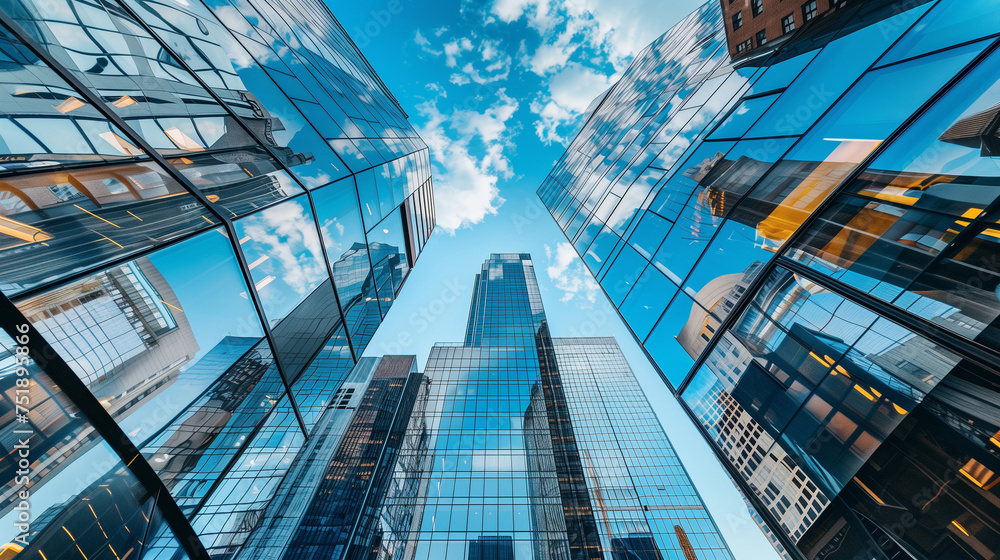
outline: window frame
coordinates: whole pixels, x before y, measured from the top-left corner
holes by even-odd
[[[809,0],[801,5],[803,15],[803,19],[804,23],[808,22],[818,16],[818,0]]]
[[[782,31],[783,35],[790,33],[795,30],[795,23],[794,12],[783,17],[781,20]]]

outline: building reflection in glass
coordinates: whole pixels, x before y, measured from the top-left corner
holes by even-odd
[[[40,355],[54,358],[40,369],[31,393],[33,514],[44,515],[23,555],[73,549],[90,558],[178,558],[206,551],[218,558],[234,557],[260,522],[278,484],[350,373],[415,264],[435,225],[429,154],[397,102],[322,3],[311,0],[254,5],[246,2],[132,0],[7,2],[0,42],[0,210],[0,288],[18,309],[2,316],[5,330],[31,323]],[[122,511],[116,512],[89,494],[113,491]],[[11,519],[16,488],[6,484],[4,518]],[[5,535],[3,556],[19,552],[13,535]],[[17,392],[9,394],[8,422],[16,422]],[[50,378],[72,386],[67,395]],[[11,355],[2,363],[17,370]]]
[[[747,3],[709,3],[649,45],[591,112],[580,133],[540,187],[537,194],[709,440],[782,552],[802,558],[990,558],[996,547],[992,477],[995,433],[1000,421],[989,402],[997,362],[998,278],[996,273],[998,204],[996,44],[1000,23],[988,2],[922,1],[806,2],[793,6],[757,0]]]

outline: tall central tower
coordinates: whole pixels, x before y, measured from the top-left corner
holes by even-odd
[[[552,339],[529,254],[493,254],[476,277],[465,340],[461,343],[440,343],[432,347],[424,374],[431,379],[426,422],[420,424],[427,432],[426,469],[419,473],[396,468],[396,478],[420,476],[423,490],[404,541],[392,541],[399,533],[384,531],[381,543],[383,553],[415,560],[452,559],[618,560],[623,559],[731,559],[730,553],[668,441],[614,339],[605,338]],[[399,510],[404,499],[387,495],[384,512]],[[408,462],[404,449],[399,463]]]

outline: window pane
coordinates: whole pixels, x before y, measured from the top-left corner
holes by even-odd
[[[713,139],[742,137],[761,115],[765,111],[774,103],[779,94],[775,94],[744,101],[713,131],[709,138]]]
[[[405,226],[402,220],[400,208],[396,208],[392,213],[387,216],[368,233],[369,249],[376,275],[383,278],[377,283],[380,298],[385,302],[385,297],[390,297],[398,291],[409,270],[409,266],[403,231]],[[382,288],[384,281],[391,279],[388,290],[385,294]]]
[[[317,187],[346,175],[348,170],[321,136],[312,128],[316,124],[307,120],[302,113],[272,80],[237,39],[246,44],[253,41],[239,35],[233,36],[217,22],[214,15],[200,3],[163,3],[150,0],[130,0],[130,4],[164,41],[168,43],[235,113],[242,117],[255,133],[274,148],[282,162],[309,188]]]
[[[749,136],[759,137],[803,134],[843,92],[865,71],[892,42],[902,34],[920,13],[926,10],[927,6],[921,6],[850,33],[827,44],[792,84],[749,132]]]
[[[15,543],[18,536],[28,543],[17,557],[60,558],[68,550],[94,558],[110,556],[112,551],[136,551],[140,549],[153,503],[152,497],[46,372],[29,358],[15,359],[17,344],[8,334],[0,331],[0,386],[4,420],[1,427],[10,439],[0,464],[5,477],[0,487],[4,500],[0,538],[6,543]],[[27,460],[14,446],[27,441]],[[18,497],[21,492],[31,494],[26,502]],[[19,380],[29,380],[27,388],[17,385]],[[28,523],[21,517],[26,511],[31,515]],[[28,467],[19,466],[19,461],[27,461]]]
[[[644,345],[661,371],[662,371],[674,388],[679,387],[694,364],[694,360],[707,345],[707,340],[696,342],[702,333],[696,328],[687,326],[697,324],[697,318],[705,314],[704,310],[683,293],[678,293],[654,327],[645,341]],[[691,342],[681,341],[686,337],[691,337]]]
[[[214,225],[215,218],[191,195],[152,162],[112,166],[10,176],[0,188],[0,269],[3,277],[2,291],[12,296],[24,290],[150,247]]]
[[[314,201],[335,283],[350,334],[356,350],[360,354],[371,338],[381,319],[373,275],[353,180],[348,178],[314,191]]]
[[[648,266],[636,282],[634,287],[619,308],[626,321],[637,337],[641,340],[645,339],[657,320],[664,311],[678,288],[653,266]]]
[[[1000,174],[991,157],[995,135],[990,125],[972,124],[992,122],[1000,92],[993,77],[1000,60],[1000,55],[994,54],[933,106],[877,158],[846,190],[861,198],[845,195],[810,231],[801,244],[790,251],[791,257],[928,319],[967,337],[989,343],[997,337],[992,324],[999,313],[995,291],[998,281],[990,262],[995,261],[996,247],[992,226],[982,212],[1000,196]],[[892,255],[895,262],[889,265],[871,260],[876,255]]]
[[[629,245],[623,245],[620,253],[615,259],[611,267],[600,281],[609,297],[617,307],[633,287],[647,265],[647,261],[643,258]]]
[[[989,0],[944,0],[927,13],[885,56],[879,63],[889,63],[994,34],[1000,29],[1000,16],[994,3]]]
[[[193,506],[203,497],[207,482],[216,477],[239,448],[238,443],[260,422],[282,385],[255,311],[246,296],[246,287],[226,235],[215,229],[181,243],[17,303],[20,309],[82,380],[145,455],[183,506]]]
[[[780,268],[773,272],[730,332],[725,333],[683,395],[701,423],[737,467],[745,467],[747,473],[770,471],[781,463],[793,476],[772,480],[774,484],[755,488],[762,501],[792,534],[803,535],[817,518],[787,514],[779,499],[786,490],[799,497],[806,486],[813,497],[801,509],[822,511],[864,464],[925,396],[948,378],[959,363],[958,356],[803,277]],[[743,439],[748,440],[738,447],[732,444]]]
[[[273,327],[318,288],[331,292],[330,297],[318,296],[326,305],[332,302],[332,290],[328,272],[324,262],[314,218],[306,197],[300,197],[266,209],[241,219],[234,223],[243,253],[250,268],[255,285],[269,323]],[[333,315],[339,316],[333,304]]]

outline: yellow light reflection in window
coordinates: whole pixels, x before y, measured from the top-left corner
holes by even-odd
[[[73,96],[71,96],[56,106],[56,108],[59,112],[64,114],[68,113],[87,104],[79,99]]]
[[[189,151],[201,151],[205,149],[195,140],[176,127],[172,127],[163,131],[178,148]]]

